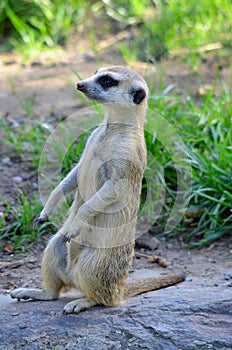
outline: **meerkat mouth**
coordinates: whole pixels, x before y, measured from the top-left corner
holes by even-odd
[[[103,98],[93,93],[87,91],[83,93],[85,94],[84,95],[90,100],[99,102],[103,103],[106,102]]]
[[[97,101],[100,102],[104,102],[104,100],[100,95],[99,97],[99,92],[93,90],[88,88],[85,83],[80,82],[76,84],[77,86],[77,90],[81,92],[88,98],[91,100]]]

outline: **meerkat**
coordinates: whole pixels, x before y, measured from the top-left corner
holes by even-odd
[[[146,148],[144,136],[144,124],[147,107],[148,89],[146,82],[139,74],[128,68],[120,66],[113,66],[106,68],[101,68],[91,77],[77,83],[77,89],[87,97],[102,104],[104,112],[104,120],[93,132],[89,138],[79,162],[67,176],[51,193],[39,217],[35,221],[35,225],[47,220],[57,205],[65,196],[75,191],[74,199],[67,219],[64,224],[49,242],[45,250],[42,263],[42,273],[44,286],[44,290],[36,289],[19,288],[11,291],[11,297],[16,299],[49,300],[57,299],[62,289],[74,287],[82,292],[86,297],[69,302],[64,308],[64,314],[77,313],[96,305],[117,306],[125,299],[141,293],[168,286],[185,280],[183,274],[172,274],[131,281],[126,280],[132,261],[134,250],[136,224],[139,206],[142,180],[146,165]]]

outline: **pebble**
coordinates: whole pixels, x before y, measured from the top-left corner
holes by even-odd
[[[150,245],[152,250],[154,250],[158,249],[158,248],[160,244],[160,242],[157,238],[153,237],[152,237],[150,241]]]
[[[10,158],[8,157],[4,157],[6,158],[3,158],[1,162],[3,165],[10,166],[12,165],[12,162]]]
[[[194,343],[195,345],[202,346],[208,344],[204,341],[200,340],[195,340]]]
[[[187,276],[186,278],[186,282],[192,282],[193,280],[191,276]]]
[[[175,258],[173,259],[178,260],[183,260],[183,256],[181,255],[177,255],[173,257]]]
[[[27,325],[19,325],[20,330],[21,329],[23,329],[27,328]]]
[[[6,93],[2,92],[0,92],[0,98],[3,99],[1,98],[6,98],[8,95]]]
[[[24,179],[20,176],[14,176],[12,179],[14,183],[18,184],[22,182],[23,180]]]
[[[33,182],[32,185],[33,190],[37,190],[38,188],[38,184],[35,182]]]
[[[49,123],[45,122],[41,124],[43,128],[47,131],[52,132],[54,129],[52,125]]]

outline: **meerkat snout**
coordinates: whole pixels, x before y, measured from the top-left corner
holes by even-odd
[[[80,82],[76,84],[77,88],[77,90],[82,91],[80,92],[85,92],[86,88],[85,84],[84,84],[81,82]]]

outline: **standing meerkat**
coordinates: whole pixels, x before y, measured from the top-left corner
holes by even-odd
[[[42,271],[44,286],[44,290],[21,288],[11,291],[11,297],[19,299],[52,300],[57,299],[62,289],[73,287],[83,292],[86,297],[69,302],[64,309],[64,313],[78,313],[95,305],[115,306],[120,304],[124,299],[141,293],[175,284],[184,280],[183,274],[174,274],[131,281],[125,281],[131,266],[134,249],[136,223],[140,200],[142,178],[146,167],[146,147],[144,137],[144,123],[147,107],[148,89],[145,81],[140,75],[128,68],[119,66],[115,66],[100,69],[91,77],[78,83],[76,88],[90,99],[102,103],[104,112],[104,120],[89,138],[79,163],[53,191],[47,201],[44,208],[35,223],[46,221],[53,212],[56,205],[66,196],[75,190],[75,196],[67,220],[57,233],[50,240],[45,250],[42,265]]]

